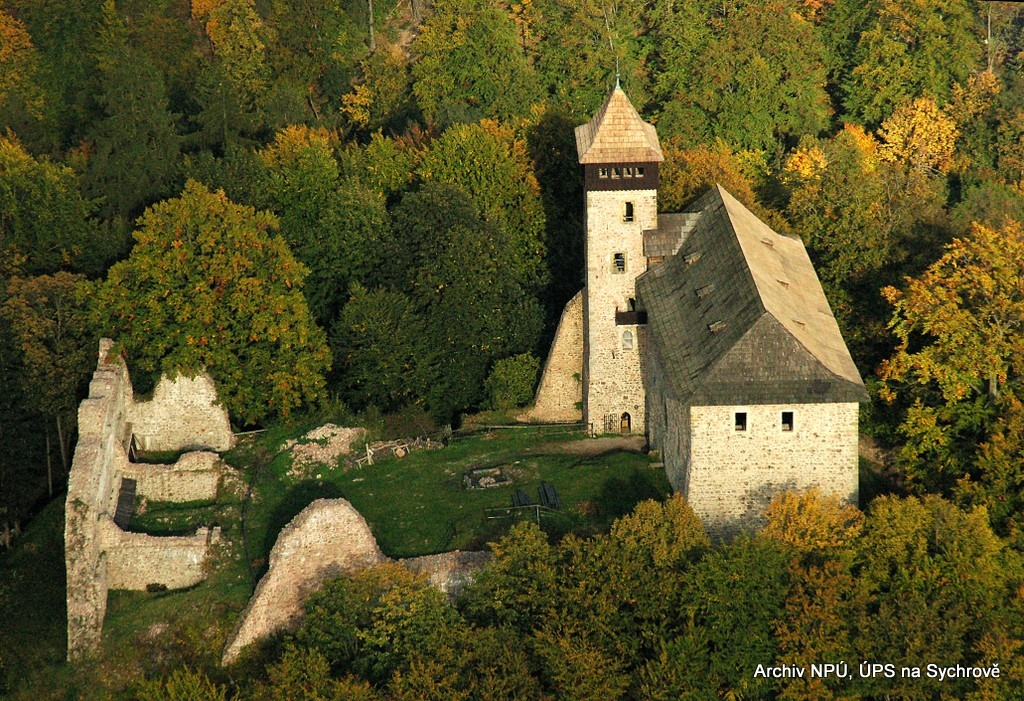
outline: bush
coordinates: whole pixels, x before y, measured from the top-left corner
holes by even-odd
[[[531,354],[525,353],[500,360],[496,362],[485,384],[485,390],[493,409],[509,409],[524,405],[532,399],[534,387],[540,368],[539,360]]]

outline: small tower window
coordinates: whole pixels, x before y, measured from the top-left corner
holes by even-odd
[[[626,222],[630,222],[634,221],[634,206],[633,202],[625,202],[624,208],[623,221]]]
[[[786,432],[790,432],[794,430],[794,412],[790,411],[783,411],[781,414],[781,421],[782,431]]]
[[[743,432],[747,431],[747,412],[735,412],[734,417],[734,423],[735,431],[739,432]]]
[[[609,168],[605,167],[598,168],[598,177],[601,179],[605,179],[609,178]]]
[[[614,253],[613,256],[612,273],[626,273],[626,253]]]
[[[622,350],[632,350],[634,341],[632,332],[629,330],[624,330],[622,337]]]

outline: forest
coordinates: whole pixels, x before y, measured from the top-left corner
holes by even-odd
[[[774,229],[803,239],[873,401],[862,408],[861,429],[889,459],[865,495],[882,494],[859,515],[816,502],[782,502],[763,533],[713,547],[674,502],[626,518],[607,536],[549,544],[525,527],[495,545],[496,563],[456,608],[396,572],[373,574],[326,591],[311,606],[331,622],[331,607],[357,607],[355,627],[317,629],[317,615],[258,672],[276,688],[304,688],[305,698],[882,698],[1015,698],[1024,634],[1024,390],[1024,11],[1018,3],[957,0],[366,0],[0,0],[0,549],[63,489],[74,448],[76,411],[96,362],[97,338],[114,337],[144,395],[161,373],[210,371],[238,430],[323,418],[398,419],[416,429],[457,422],[464,413],[528,402],[562,307],[583,284],[583,192],[572,129],[592,115],[618,80],[644,118],[656,125],[665,155],[658,207],[675,212],[719,182]],[[778,659],[826,662],[1002,661],[1003,682],[921,680],[893,691],[881,680],[844,684],[756,680],[749,669]],[[178,670],[145,693],[210,684],[210,699],[230,692],[198,672]],[[497,657],[509,676],[482,679],[465,675],[479,656]],[[380,636],[399,636],[407,647],[385,647]],[[742,641],[728,637],[739,620],[747,628]]]

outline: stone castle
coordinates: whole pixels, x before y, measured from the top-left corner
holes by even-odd
[[[646,433],[652,448],[661,451],[672,487],[683,494],[711,532],[725,534],[756,521],[773,494],[782,489],[818,487],[856,504],[858,491],[858,403],[868,400],[864,385],[845,345],[805,249],[799,240],[775,233],[721,187],[715,187],[682,213],[658,214],[659,164],[664,160],[655,128],[642,120],[618,85],[594,117],[576,129],[578,156],[583,168],[586,203],[586,286],[565,307],[529,418],[542,421],[584,421],[593,433]]]
[[[155,501],[213,501],[223,476],[217,455],[211,450],[226,451],[234,442],[226,410],[216,405],[216,391],[209,376],[162,378],[150,401],[136,401],[125,361],[112,353],[112,340],[101,340],[98,365],[78,414],[79,437],[70,471],[65,509],[65,548],[67,591],[68,660],[79,659],[99,648],[109,589],[145,590],[153,586],[173,589],[189,587],[206,579],[204,567],[211,545],[218,539],[219,529],[200,528],[194,535],[159,537],[125,530],[136,495]],[[135,462],[129,456],[136,449],[156,451],[188,451],[174,465],[152,465]]]

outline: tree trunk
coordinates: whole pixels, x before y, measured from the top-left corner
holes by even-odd
[[[369,18],[369,34],[370,48],[371,52],[375,51],[374,20],[373,5],[372,0],[368,0]]]
[[[998,379],[997,372],[993,370],[990,373],[988,381],[988,393],[990,401],[994,401],[998,399],[999,395]]]
[[[48,477],[48,494],[52,499],[53,493],[53,479],[52,472],[51,449],[51,443],[49,429],[48,425],[45,431],[46,449],[47,479]]]
[[[68,447],[66,438],[62,426],[61,417],[59,413],[56,417],[56,426],[61,456],[61,462],[63,471],[65,474],[69,471],[68,456]]]

